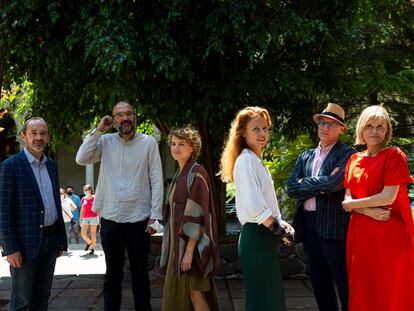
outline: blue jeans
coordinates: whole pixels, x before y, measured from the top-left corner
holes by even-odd
[[[12,286],[10,294],[9,311],[14,310],[28,310],[39,311],[48,309],[48,302],[52,285],[53,277],[57,255],[57,234],[52,235],[43,235],[40,250],[36,258],[30,261],[26,261],[23,257],[23,264],[21,268],[10,268]]]

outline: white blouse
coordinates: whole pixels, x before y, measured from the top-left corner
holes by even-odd
[[[262,224],[267,218],[271,216],[281,223],[281,215],[277,200],[271,175],[269,171],[260,158],[252,151],[246,148],[241,153],[236,160],[233,175],[235,188],[236,208],[237,216],[241,224],[250,223],[255,223]]]

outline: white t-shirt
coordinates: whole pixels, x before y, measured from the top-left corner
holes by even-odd
[[[70,222],[71,218],[73,217],[71,209],[71,205],[74,205],[74,203],[71,198],[66,197],[63,199],[61,199],[62,211],[63,218],[65,223]]]

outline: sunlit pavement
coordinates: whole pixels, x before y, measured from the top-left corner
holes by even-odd
[[[105,262],[102,249],[99,244],[93,255],[88,255],[88,252],[84,251],[85,244],[71,244],[68,252],[57,260],[49,310],[103,310],[103,300],[102,295],[103,275],[105,271]],[[299,310],[316,311],[317,307],[311,291],[309,281],[295,280],[284,280],[284,286],[287,306],[287,310]],[[221,310],[226,311],[243,311],[244,298],[243,281],[239,279],[229,279],[217,278],[216,283],[219,291]],[[3,257],[0,261],[0,310],[7,310],[7,306],[10,284],[9,269],[7,263]],[[161,311],[163,282],[159,275],[151,274],[152,303],[153,311]],[[134,310],[130,281],[124,281],[122,310]]]

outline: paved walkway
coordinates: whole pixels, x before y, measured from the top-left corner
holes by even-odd
[[[84,245],[75,245],[71,244],[69,253],[58,259],[54,279],[49,310],[71,311],[82,310],[103,310],[102,286],[105,267],[103,252],[99,246],[93,256],[87,255],[83,249]],[[284,286],[288,311],[297,310],[316,311],[317,307],[311,291],[309,281],[291,280],[284,280]],[[221,310],[226,311],[242,311],[244,302],[243,282],[239,279],[228,279],[218,278],[216,283],[219,291]],[[10,284],[8,266],[4,259],[0,259],[0,310],[7,310],[7,306]],[[163,281],[159,276],[151,275],[152,301],[153,311],[161,311]],[[124,283],[122,310],[134,310],[130,282],[126,281]]]

